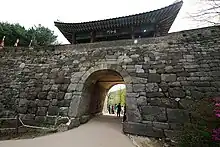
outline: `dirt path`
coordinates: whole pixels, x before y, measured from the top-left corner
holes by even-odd
[[[45,136],[32,139],[20,140],[16,140],[0,141],[0,147],[134,147],[131,141],[121,132],[122,130],[120,120],[114,117],[108,116],[100,116],[77,128],[68,131]]]

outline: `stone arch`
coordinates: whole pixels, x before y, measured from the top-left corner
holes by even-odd
[[[105,70],[112,70],[117,72],[121,75],[124,80],[126,84],[130,84],[132,81],[131,77],[130,76],[126,70],[119,65],[117,64],[110,64],[102,63],[104,64],[100,64],[94,67],[92,67],[87,71],[85,73],[82,77],[80,81],[82,81],[79,83],[85,83],[85,82],[91,74],[97,71],[103,70],[107,69]]]
[[[130,76],[124,68],[123,68],[119,65],[106,64],[104,63],[105,64],[100,64],[94,67],[92,67],[84,73],[78,82],[77,86],[76,87],[78,88],[78,92],[73,92],[73,97],[69,110],[69,116],[72,117],[81,117],[90,115],[92,114],[88,113],[88,109],[92,106],[84,105],[82,104],[87,104],[91,105],[91,102],[85,102],[87,99],[91,100],[92,98],[91,99],[92,90],[88,92],[87,91],[89,88],[90,90],[89,86],[91,85],[92,76],[94,76],[94,74],[100,74],[100,72],[112,74],[114,74],[121,78],[124,82],[122,83],[126,85],[126,86],[132,82],[132,80]],[[110,86],[110,87],[117,84],[119,83],[116,83]],[[86,91],[89,95],[86,95]]]

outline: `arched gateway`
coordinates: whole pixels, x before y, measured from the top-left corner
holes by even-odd
[[[123,70],[123,68],[119,65],[103,64],[100,65],[95,67],[91,67],[87,72],[85,72],[79,80],[77,85],[75,86],[79,88],[78,92],[73,92],[73,98],[69,108],[69,116],[72,117],[82,117],[94,115],[98,113],[101,113],[103,108],[105,98],[108,91],[111,87],[117,84],[123,84],[127,85],[131,83],[131,78],[124,68]],[[72,79],[73,78],[78,78],[73,75]]]

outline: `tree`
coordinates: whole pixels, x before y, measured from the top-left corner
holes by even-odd
[[[126,93],[125,89],[119,89],[119,90],[111,92],[109,92],[107,97],[108,99],[107,103],[108,105],[112,105],[116,104],[121,103],[121,105],[125,105],[125,99]]]
[[[117,103],[119,103],[120,101],[121,105],[125,105],[125,99],[126,93],[125,89],[121,89],[121,87],[118,91],[119,102]]]
[[[54,32],[47,28],[40,25],[36,26],[35,26],[31,28],[27,31],[27,35],[30,37],[28,38],[32,38],[33,42],[34,45],[45,46],[45,45],[49,45],[55,42],[57,37],[57,36],[54,35]]]
[[[31,29],[26,30],[24,27],[17,23],[15,24],[10,24],[6,22],[1,22],[0,25],[0,39],[4,37],[3,36],[7,37],[5,39],[5,45],[8,46],[13,46],[16,40],[19,39],[19,46],[28,46],[31,40],[33,40],[33,41],[32,45],[37,46],[43,46],[53,44],[56,40],[57,36],[54,35],[54,32],[47,28],[40,25],[29,28]]]
[[[191,18],[196,21],[199,21],[201,23],[206,23],[214,25],[219,25],[220,23],[220,0],[199,0],[199,4],[201,5],[199,10],[196,12],[190,14]]]

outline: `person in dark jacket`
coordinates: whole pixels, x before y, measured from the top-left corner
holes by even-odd
[[[111,114],[111,107],[112,106],[108,105],[108,113]]]
[[[117,117],[120,117],[121,110],[121,106],[120,102],[117,106]]]

